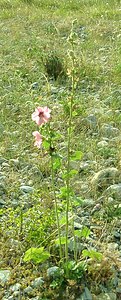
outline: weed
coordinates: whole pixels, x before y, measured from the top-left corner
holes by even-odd
[[[113,238],[113,226],[120,229],[120,206],[117,200],[117,194],[112,192],[108,196],[106,186],[99,192],[89,185],[96,172],[112,165],[120,171],[120,68],[120,4],[118,0],[108,2],[88,0],[62,1],[14,0],[10,1],[0,0],[1,28],[1,85],[0,89],[1,95],[0,107],[1,111],[0,130],[1,145],[0,150],[0,171],[1,189],[0,193],[1,221],[1,269],[13,268],[10,284],[21,281],[23,289],[41,272],[45,279],[44,288],[37,292],[42,299],[76,299],[83,293],[85,281],[91,290],[92,282],[96,282],[93,293],[96,294],[97,286],[101,285],[113,288],[109,282],[114,276],[111,268],[121,263],[110,260],[108,253],[103,250],[103,243],[110,243]],[[38,106],[43,107],[48,106],[51,110],[51,119],[42,126],[40,136],[35,135],[35,143],[43,148],[34,149],[32,132],[38,130],[38,125],[30,122],[32,112]],[[48,253],[46,261],[40,264],[29,256],[30,263],[23,261],[24,253],[33,248],[36,257],[36,249],[40,250],[42,259],[43,248]],[[117,136],[104,137],[101,129],[104,124],[110,124],[119,130]],[[48,281],[45,270],[56,265],[63,272],[55,279]],[[74,38],[67,42],[72,22],[75,18],[75,14],[77,19],[73,28]],[[98,148],[98,143],[105,140],[108,144],[103,148]],[[117,183],[120,193],[120,178]],[[98,259],[104,251],[102,261]],[[92,119],[96,121],[96,126],[91,123]],[[83,164],[85,170],[80,172]],[[22,187],[26,187],[26,191],[22,191]],[[55,203],[57,207],[55,215]]]
[[[65,74],[64,66],[61,58],[59,58],[59,57],[56,53],[52,52],[46,57],[45,65],[44,63],[45,67],[45,70],[50,79],[52,79],[57,80],[59,76],[59,78],[60,78],[64,76]]]

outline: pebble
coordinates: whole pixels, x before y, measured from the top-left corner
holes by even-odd
[[[6,205],[6,202],[2,199],[0,199],[0,207],[2,207]]]
[[[34,288],[37,288],[41,286],[42,284],[43,286],[44,281],[42,277],[40,277],[36,278],[33,282],[32,280],[31,286]]]
[[[16,166],[18,166],[20,163],[18,158],[16,159],[10,159],[10,162]]]
[[[22,185],[21,187],[20,185],[20,190],[24,192],[25,193],[29,193],[33,192],[33,187],[29,186]]]
[[[85,289],[82,295],[78,298],[75,300],[93,300],[92,296],[88,288],[86,286]]]
[[[3,162],[2,165],[2,167],[4,167],[7,168],[5,167],[9,168],[10,166],[7,162]]]
[[[108,141],[107,143],[104,139],[103,141],[98,142],[97,145],[99,148],[107,147],[108,145]]]
[[[108,197],[107,200],[108,204],[113,204],[114,203],[114,199],[112,197]]]
[[[2,163],[7,161],[4,157],[0,157],[0,165],[4,164]]]
[[[98,295],[93,299],[96,300],[116,300],[117,298],[115,293],[102,293]]]
[[[95,115],[93,114],[88,115],[85,119],[85,120],[87,124],[87,126],[88,124],[91,129],[95,129],[97,126],[97,119]]]
[[[113,125],[108,124],[104,124],[101,128],[100,130],[103,135],[104,136],[108,138],[115,137],[117,134],[118,136],[120,132],[118,128],[111,126]]]
[[[109,185],[115,181],[119,174],[119,172],[117,168],[112,167],[108,167],[108,168],[103,169],[97,172],[93,177],[91,181],[92,186],[96,188],[104,188],[108,186],[106,185]]]
[[[106,195],[112,195],[110,196],[117,200],[121,200],[121,183],[117,184],[114,184],[108,187],[105,192]]]
[[[79,172],[80,173],[85,171],[86,173],[86,171],[90,172],[90,170],[94,168],[96,165],[97,164],[96,161],[90,160],[88,161],[81,162]]]
[[[0,284],[2,284],[2,285],[6,283],[10,278],[10,272],[11,274],[10,270],[0,270]]]
[[[111,243],[113,242],[109,243],[108,243],[107,247],[109,251],[114,252],[112,251],[118,250],[119,246],[117,243]]]
[[[39,85],[38,82],[34,82],[31,84],[31,88],[34,89],[38,89]]]
[[[12,293],[14,294],[12,296],[16,298],[16,296],[18,300],[19,299],[20,291],[19,290]]]
[[[55,266],[48,268],[47,271],[47,276],[50,277],[56,277],[59,271],[59,267]]]
[[[19,291],[21,287],[21,284],[19,283],[14,284],[16,285],[10,286],[10,291],[13,292]]]
[[[29,286],[24,289],[24,293],[29,295],[30,294],[33,292],[33,288],[30,286]]]
[[[0,183],[0,196],[4,195],[6,191],[6,189],[4,184]]]
[[[3,182],[6,178],[6,176],[4,175],[0,175],[0,181],[3,180]]]
[[[117,231],[116,230],[113,234],[116,239],[120,240],[121,236],[120,232]]]

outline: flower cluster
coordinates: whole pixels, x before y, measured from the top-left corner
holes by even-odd
[[[40,126],[49,121],[50,117],[51,110],[47,107],[38,107],[34,110],[36,111],[32,114],[32,120],[36,122],[37,125]],[[38,131],[34,131],[33,134],[34,138],[35,136],[35,141],[34,146],[37,146],[39,148],[41,147],[42,141],[42,136]]]

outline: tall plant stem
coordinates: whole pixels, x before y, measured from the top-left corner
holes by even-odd
[[[61,237],[60,225],[59,221],[58,206],[56,195],[55,186],[55,178],[54,173],[53,160],[53,156],[51,153],[51,166],[52,182],[52,186],[54,198],[55,206],[55,212],[57,224],[58,231],[59,243],[60,261],[62,258],[62,252]]]
[[[71,78],[72,82],[72,92],[70,100],[70,112],[68,128],[68,139],[67,156],[67,178],[66,182],[67,190],[67,197],[66,214],[66,239],[65,248],[65,252],[66,264],[68,261],[68,241],[69,223],[69,215],[70,197],[70,175],[69,177],[70,169],[70,161],[71,157],[70,154],[71,146],[71,142],[72,124],[72,116],[73,110],[74,92],[74,84],[75,80],[74,75],[74,45],[72,40],[71,44],[72,46],[72,74]],[[71,206],[72,208],[72,203]]]

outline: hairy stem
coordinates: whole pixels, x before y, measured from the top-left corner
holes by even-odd
[[[68,139],[67,156],[67,178],[66,182],[67,190],[67,196],[66,213],[66,239],[65,248],[65,252],[66,264],[68,261],[68,240],[69,222],[69,215],[70,197],[70,175],[69,177],[70,169],[70,161],[71,155],[70,157],[71,143],[72,123],[72,116],[73,110],[74,92],[74,84],[75,80],[74,75],[74,48],[73,39],[71,43],[72,47],[72,51],[71,55],[72,61],[72,74],[71,78],[72,82],[72,92],[70,100],[70,114],[69,118],[68,135]],[[74,232],[74,220],[73,222],[73,234]],[[71,203],[71,207],[72,209],[72,205]],[[73,214],[73,211],[72,212]]]
[[[53,165],[54,161],[53,160],[53,154],[51,154],[51,167],[52,183],[52,187],[54,199],[55,205],[55,212],[57,224],[58,233],[59,241],[59,247],[60,257],[60,261],[62,258],[62,252],[61,237],[61,233],[59,220],[58,205],[56,196],[55,183],[54,169]]]

